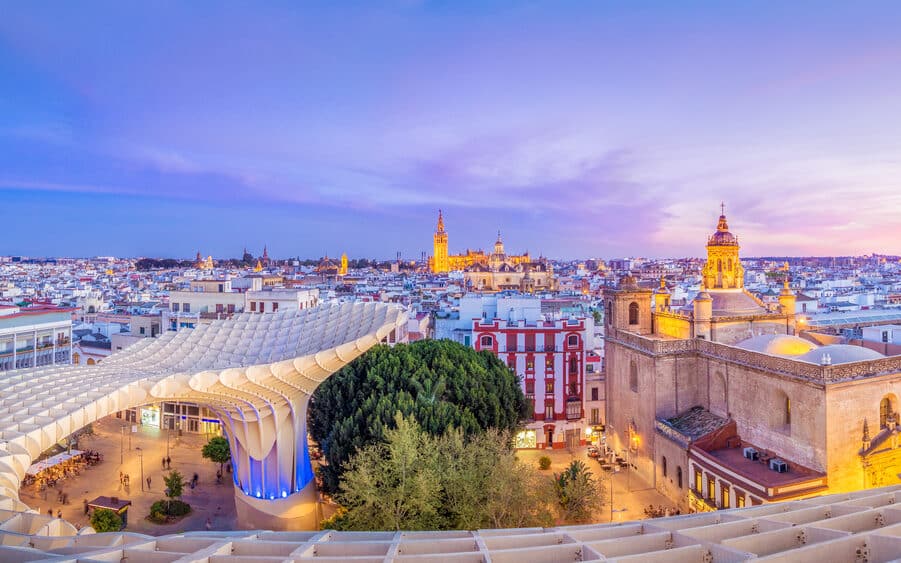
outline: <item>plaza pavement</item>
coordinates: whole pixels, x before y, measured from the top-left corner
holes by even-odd
[[[605,496],[609,496],[609,479],[613,478],[613,522],[620,522],[645,519],[644,509],[649,505],[660,506],[673,509],[675,505],[651,485],[636,474],[628,475],[627,470],[616,473],[602,471],[599,462],[587,456],[587,447],[580,447],[570,451],[566,449],[546,450],[542,449],[517,451],[517,456],[522,460],[534,466],[536,472],[550,476],[563,470],[575,459],[582,460],[586,465],[591,473],[604,479],[605,487]],[[538,470],[538,459],[546,454],[552,461],[551,468],[545,471]],[[610,522],[610,505],[605,502],[604,510],[598,523]]]
[[[236,526],[234,488],[231,473],[225,472],[221,486],[215,482],[218,465],[202,458],[201,449],[208,439],[207,435],[186,433],[179,437],[172,431],[169,452],[172,470],[178,469],[188,482],[196,471],[199,476],[199,483],[195,490],[186,485],[182,499],[192,506],[192,513],[178,522],[164,525],[156,524],[145,519],[153,502],[165,499],[163,475],[169,472],[163,469],[161,461],[166,455],[166,430],[138,425],[138,432],[130,434],[130,449],[128,435],[122,438],[121,428],[125,422],[114,417],[108,417],[93,424],[94,435],[81,436],[77,447],[101,452],[105,460],[74,477],[68,478],[43,493],[35,494],[31,487],[20,489],[20,500],[44,514],[51,508],[55,516],[60,508],[65,519],[80,528],[90,523],[84,514],[83,499],[91,500],[101,495],[118,497],[132,501],[126,530],[155,536],[193,530],[205,530],[207,519],[211,521],[213,530],[234,530]],[[150,490],[141,491],[141,460],[137,447],[143,452],[143,477],[151,476]],[[60,488],[69,495],[69,505],[60,505],[57,501],[57,492]],[[130,475],[130,487],[123,487],[118,480],[120,471]],[[123,462],[120,466],[120,444],[124,445],[122,452]]]

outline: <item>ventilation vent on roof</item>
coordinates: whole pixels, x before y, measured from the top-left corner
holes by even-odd
[[[743,450],[744,457],[753,461],[757,461],[759,458],[759,452],[755,448],[751,447],[745,447]]]
[[[784,473],[788,471],[788,464],[783,460],[777,458],[770,460],[770,469],[780,473]]]

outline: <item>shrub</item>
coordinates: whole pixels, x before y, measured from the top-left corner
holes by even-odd
[[[551,465],[551,461],[550,457],[546,456],[541,456],[538,461],[539,467],[539,469],[543,470],[547,470],[549,469]]]
[[[153,503],[150,510],[149,519],[154,522],[162,524],[167,523],[170,519],[174,519],[188,514],[192,511],[189,504],[179,500],[161,500]]]
[[[119,531],[122,527],[122,518],[115,512],[108,509],[96,509],[93,513],[90,520],[91,524],[95,531],[99,533]]]

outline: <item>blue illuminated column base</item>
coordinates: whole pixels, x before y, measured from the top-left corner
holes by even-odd
[[[315,482],[311,481],[297,493],[291,494],[285,498],[269,499],[260,499],[246,495],[238,488],[235,492],[235,502],[237,514],[238,529],[272,530],[277,531],[305,531],[318,530],[322,518],[318,502],[318,495]]]

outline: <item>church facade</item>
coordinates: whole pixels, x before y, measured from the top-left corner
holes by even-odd
[[[683,510],[713,510],[898,483],[901,463],[897,424],[898,397],[901,393],[901,357],[886,357],[861,347],[841,344],[821,346],[806,334],[796,334],[794,294],[785,286],[776,305],[767,306],[745,290],[737,236],[730,234],[724,213],[707,244],[707,260],[702,273],[702,288],[693,301],[683,308],[671,307],[665,285],[655,291],[639,288],[634,279],[625,276],[618,289],[605,292],[605,354],[607,390],[608,447],[629,459],[635,470]]]

